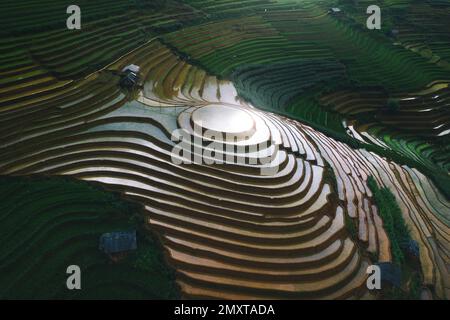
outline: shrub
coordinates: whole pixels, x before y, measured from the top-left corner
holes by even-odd
[[[386,107],[388,111],[393,112],[398,112],[400,108],[398,101],[394,99],[388,99]]]
[[[137,8],[142,9],[161,9],[167,6],[167,1],[165,0],[135,0],[135,4]]]
[[[391,243],[391,250],[394,262],[401,266],[404,262],[406,249],[411,238],[409,229],[405,222],[400,208],[397,203],[395,198],[391,191],[387,188],[379,188],[374,178],[371,175],[368,179],[368,185],[371,190],[380,215],[383,221],[383,224]]]
[[[354,220],[346,214],[345,217],[345,226],[350,235],[351,238],[355,240],[356,238],[357,240],[357,230],[356,225]]]

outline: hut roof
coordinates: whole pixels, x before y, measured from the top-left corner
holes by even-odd
[[[376,264],[380,267],[381,275],[381,281],[389,283],[394,286],[399,287],[401,286],[401,279],[402,275],[401,270],[396,264],[388,262],[382,262],[384,263],[380,263]]]
[[[123,68],[122,72],[126,72],[130,71],[137,74],[138,72],[139,74],[140,68],[140,67],[134,64],[131,64],[129,65],[124,68]]]
[[[136,230],[132,231],[123,232],[114,232],[102,234],[100,238],[99,249],[103,251],[108,254],[112,254],[134,250],[138,249],[137,248]]]
[[[336,7],[332,7],[331,9],[330,7],[330,12],[335,13],[340,13],[341,11],[341,9]]]

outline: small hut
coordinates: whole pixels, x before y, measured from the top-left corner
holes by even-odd
[[[416,240],[410,239],[407,244],[406,243],[405,250],[407,255],[410,259],[419,261],[420,257],[420,249],[419,245]]]
[[[122,77],[120,81],[120,85],[123,87],[130,89],[134,87],[138,82],[139,81],[139,77],[140,67],[136,65],[132,64],[129,65],[122,69]]]
[[[139,74],[140,70],[140,67],[136,65],[132,64],[129,65],[122,69],[122,73],[127,73],[131,72],[137,74]]]
[[[101,235],[99,243],[99,249],[105,253],[110,257],[112,261],[116,262],[126,257],[128,254],[130,252],[137,249],[137,245],[136,230],[132,231],[128,231],[105,233]]]
[[[389,32],[389,34],[390,36],[396,38],[394,37],[398,37],[398,36],[400,33],[401,32],[397,29],[391,29]]]
[[[329,9],[328,13],[332,15],[339,15],[343,12],[342,11],[341,9],[336,7],[333,7]]]
[[[125,75],[124,75],[121,80],[120,83],[121,86],[127,88],[132,88],[138,83],[139,79],[138,75],[137,75],[133,73],[129,73]]]
[[[400,288],[401,284],[402,273],[400,268],[396,264],[388,262],[384,262],[382,263],[378,263],[377,266],[379,266],[381,273],[381,282],[395,287]]]

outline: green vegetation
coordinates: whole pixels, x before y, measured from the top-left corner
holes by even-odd
[[[57,81],[48,77],[55,77],[59,80],[66,79],[78,79],[102,68],[124,54],[131,51],[161,33],[173,31],[200,18],[201,14],[178,2],[119,0],[80,1],[76,3],[81,9],[82,17],[81,30],[67,30],[66,25],[67,14],[65,8],[74,3],[67,1],[49,0],[43,5],[38,1],[20,1],[0,3],[0,33],[2,37],[0,44],[0,72],[9,72],[13,75],[7,79],[9,85],[13,86],[22,84],[28,80],[35,80],[35,86],[41,87],[48,83],[52,85]],[[28,70],[15,78],[17,68]]]
[[[410,231],[403,218],[401,210],[398,205],[392,192],[387,188],[379,188],[374,178],[370,175],[368,178],[368,185],[371,190],[380,215],[383,221],[383,226],[389,238],[391,245],[391,250],[394,263],[398,264],[402,272],[402,281],[400,289],[394,286],[383,290],[383,298],[390,300],[414,300],[419,299],[420,295],[422,280],[421,282],[420,267],[416,261],[408,261],[408,257],[406,249],[411,240]]]
[[[332,82],[345,77],[345,67],[334,60],[316,59],[305,59],[265,65],[263,64],[256,64],[244,65],[236,68],[231,76],[231,78],[241,96],[246,98],[259,107],[275,110],[284,110],[292,103],[294,99],[306,94],[308,90],[320,84],[325,86],[325,83]]]
[[[344,221],[346,229],[349,233],[352,239],[355,240],[358,238],[358,233],[356,224],[354,220],[346,214],[345,217],[345,221]]]
[[[371,175],[368,179],[368,184],[372,192],[381,217],[383,221],[383,225],[391,242],[391,249],[394,262],[400,265],[404,264],[405,258],[404,251],[411,239],[409,230],[403,218],[401,210],[397,203],[395,198],[391,191],[387,188],[379,188],[374,178]]]
[[[450,2],[445,0],[413,1],[395,0],[383,0],[378,3],[383,9],[383,15],[382,30],[386,35],[391,36],[391,30],[401,31],[394,37],[395,41],[399,41],[403,47],[429,59],[435,56],[440,58],[436,60],[431,59],[432,62],[448,68],[447,62],[450,57],[450,49],[443,41],[445,38],[445,32],[448,28],[449,21],[448,16],[448,11],[450,8]],[[366,20],[365,9],[371,2],[366,0],[362,1],[357,1],[339,0],[338,3],[347,13],[349,18],[357,25],[363,26]]]
[[[0,34],[5,35],[19,35],[31,32],[43,32],[55,29],[61,29],[66,28],[66,20],[68,16],[65,9],[70,5],[75,4],[71,1],[65,0],[50,0],[45,2],[45,4],[38,0],[17,0],[12,2],[4,1],[0,4],[0,21],[1,25]],[[108,0],[100,0],[94,1],[84,0],[80,0],[75,3],[82,9],[83,23],[106,18],[112,15],[118,15],[131,8],[133,3],[129,0],[118,0],[114,1]]]
[[[32,91],[54,88],[59,91],[65,80],[80,79],[104,67],[119,57],[155,37],[160,37],[183,58],[220,77],[233,80],[242,96],[257,107],[289,116],[304,122],[333,137],[356,147],[365,146],[346,134],[342,122],[349,115],[336,112],[320,103],[321,94],[343,85],[354,91],[373,86],[381,87],[388,95],[422,88],[434,80],[449,78],[445,60],[450,51],[439,27],[447,24],[445,10],[439,10],[434,3],[414,4],[422,14],[430,10],[438,20],[437,24],[425,14],[417,15],[408,6],[409,1],[381,1],[390,9],[383,10],[383,32],[369,32],[365,27],[367,1],[335,1],[331,2],[246,0],[240,1],[218,0],[211,1],[197,0],[172,1],[128,0],[113,1],[109,0],[83,1],[77,3],[82,9],[82,31],[67,31],[65,27],[67,1],[49,0],[43,8],[40,2],[19,0],[0,5],[1,34],[5,34],[0,43],[0,72],[8,76],[0,81],[5,104],[24,92],[24,87]],[[402,131],[402,125],[388,125],[373,121],[378,116],[370,112],[371,123],[360,120],[363,125],[368,124],[367,132],[387,144],[391,150],[387,151],[372,145],[367,148],[400,163],[417,168],[432,178],[443,193],[449,196],[450,179],[447,173],[450,166],[448,137],[428,138],[428,131],[410,134]],[[403,43],[413,43],[407,48],[392,44],[392,38],[383,35],[398,25],[404,27],[399,35]],[[424,27],[432,40],[430,44],[422,38],[425,30],[410,30],[410,24],[425,16]],[[340,18],[325,14],[330,5],[340,6],[344,13]],[[436,117],[441,119],[444,108],[439,106]],[[389,110],[398,110],[397,105],[388,103]],[[431,64],[424,51],[436,61]],[[402,112],[387,112],[394,116]]]
[[[309,206],[305,199],[347,207],[344,223],[348,233],[339,233],[345,250],[333,247],[327,255],[318,254],[318,248],[336,240],[330,236],[319,246],[311,237],[320,231],[331,233],[339,220],[318,220],[322,225],[312,228],[312,220],[289,226],[289,232],[302,228],[295,254],[305,256],[314,251],[322,271],[313,278],[332,278],[331,270],[323,267],[339,251],[340,268],[336,263],[332,269],[342,273],[341,282],[361,274],[343,263],[362,263],[389,255],[386,238],[375,219],[370,219],[364,178],[369,171],[400,183],[408,197],[398,196],[368,179],[392,246],[393,259],[406,275],[401,290],[386,291],[386,298],[417,298],[422,276],[405,251],[410,236],[398,204],[419,208],[410,214],[433,217],[426,231],[436,235],[435,243],[423,241],[434,268],[424,268],[424,278],[447,279],[437,260],[448,246],[446,210],[449,202],[421,174],[430,177],[446,198],[450,198],[449,82],[450,48],[447,34],[449,1],[380,0],[383,10],[382,30],[366,30],[368,0],[237,0],[79,0],[82,13],[82,31],[65,29],[67,1],[8,0],[0,5],[0,108],[3,114],[0,161],[4,174],[73,174],[79,179],[129,179],[130,183],[114,184],[115,190],[126,191],[151,211],[152,225],[167,236],[165,243],[189,296],[201,296],[208,291],[214,296],[227,297],[233,286],[243,295],[269,289],[264,286],[247,287],[239,266],[249,263],[253,279],[283,283],[270,289],[286,297],[304,297],[293,290],[304,280],[311,286],[312,274],[295,272],[296,285],[286,271],[304,267],[297,260],[280,272],[274,257],[288,257],[282,244],[295,245],[282,228],[283,216],[274,229],[268,224],[258,225],[269,209],[264,204],[276,205],[286,202],[283,208],[293,220],[293,205]],[[92,184],[63,178],[1,178],[0,182],[0,271],[0,298],[178,298],[173,271],[164,264],[163,249],[156,237],[144,228],[142,208]],[[184,124],[174,118],[182,108],[213,103],[239,103],[234,88],[241,97],[259,109],[296,119],[321,133],[289,120],[261,112],[275,137],[276,129],[289,156],[280,168],[296,175],[275,177],[280,188],[266,189],[275,179],[257,185],[242,183],[242,175],[203,166],[186,171],[167,163],[169,131]],[[98,238],[103,232],[138,229],[138,249],[115,265],[98,250]],[[136,102],[138,91],[127,92],[119,87],[117,72],[130,63],[141,65],[146,105]],[[82,266],[83,291],[67,291],[65,268],[72,263]],[[321,180],[318,167],[300,172],[300,164],[323,164],[337,175]],[[335,186],[328,196],[312,196],[320,180]],[[396,163],[390,163],[360,150],[352,150],[334,140],[341,141],[355,149],[364,149]],[[369,244],[355,250],[349,250],[360,238]],[[326,14],[331,6],[341,7],[341,14]],[[347,284],[348,292],[359,286],[355,278]],[[278,230],[283,237],[261,237],[266,230],[275,235]],[[168,118],[162,110],[165,105],[174,111]],[[342,284],[321,280],[342,291]],[[245,250],[245,254],[229,256],[228,252]],[[196,183],[188,191],[184,186],[195,179]],[[349,253],[361,255],[365,258],[350,259]],[[319,213],[332,213],[323,205]],[[357,216],[367,210],[367,217]],[[263,273],[274,266],[270,274]]]
[[[409,273],[405,274],[405,268],[402,269],[403,275],[402,288],[392,287],[383,291],[383,298],[389,300],[418,300],[420,297],[421,289],[422,287],[420,275],[416,272]]]
[[[366,100],[354,106],[361,109],[361,119],[356,118],[365,128],[366,132],[386,144],[390,150],[386,150],[367,139],[365,144],[347,135],[342,124],[344,119],[355,120],[353,116],[332,110],[321,103],[321,97],[325,92],[334,93],[342,87],[356,93],[367,88],[380,90],[387,98],[396,94],[421,90],[437,79],[448,79],[448,72],[443,65],[431,63],[426,57],[399,45],[393,45],[393,37],[387,36],[404,19],[417,19],[409,10],[408,1],[381,1],[390,9],[383,10],[383,31],[368,31],[365,25],[367,17],[366,9],[371,3],[367,1],[341,1],[327,2],[305,1],[246,1],[232,2],[225,0],[211,1],[185,0],[184,2],[210,15],[208,24],[194,26],[163,35],[162,38],[184,58],[213,74],[233,81],[242,97],[257,107],[297,119],[337,139],[356,147],[363,147],[399,163],[417,168],[430,177],[443,193],[450,197],[450,179],[447,173],[450,165],[448,144],[444,137],[429,138],[433,129],[410,133],[404,130],[401,121],[405,119],[414,119],[408,114],[403,115],[397,97],[388,103],[384,100],[379,106],[386,116],[398,116],[381,123],[377,112],[366,112]],[[325,14],[331,5],[343,8],[343,14],[338,17]],[[448,24],[437,12],[441,24],[433,25],[426,20],[431,31],[437,35],[442,33],[435,26]],[[449,46],[441,41],[435,41],[434,47],[445,54],[443,48]],[[442,119],[444,107],[436,106],[436,119]],[[436,10],[431,4],[420,4],[421,11]],[[425,118],[415,118],[411,126],[422,126]],[[416,43],[425,41],[417,38]],[[400,36],[406,36],[402,29]]]
[[[393,112],[394,113],[398,111],[399,111],[400,107],[398,101],[394,99],[389,99],[387,103],[387,108],[389,112]]]
[[[161,9],[167,6],[167,0],[134,0],[135,6],[140,9],[157,9],[155,10]]]
[[[118,194],[107,192],[97,186],[84,182],[62,177],[44,178],[0,177],[0,192],[2,199],[0,207],[0,298],[7,299],[158,299],[176,298],[180,295],[174,281],[174,272],[164,263],[163,250],[157,238],[144,228],[141,206],[124,200]],[[136,229],[138,233],[138,249],[130,254],[122,261],[114,263],[98,249],[100,235],[107,232],[128,230]],[[70,291],[66,287],[67,274],[65,269],[70,265],[78,265],[81,269],[81,290]]]

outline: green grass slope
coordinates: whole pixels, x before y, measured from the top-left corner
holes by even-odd
[[[138,205],[124,200],[117,194],[107,192],[100,188],[84,182],[62,177],[45,178],[0,177],[0,299],[165,299],[178,297],[178,290],[175,284],[173,271],[164,263],[162,248],[156,237],[144,230],[143,218]],[[138,249],[118,263],[112,263],[107,256],[98,249],[99,237],[106,232],[127,230],[136,229],[138,233]],[[66,286],[67,277],[66,270],[69,265],[78,265],[81,270],[81,290],[68,290]]]

